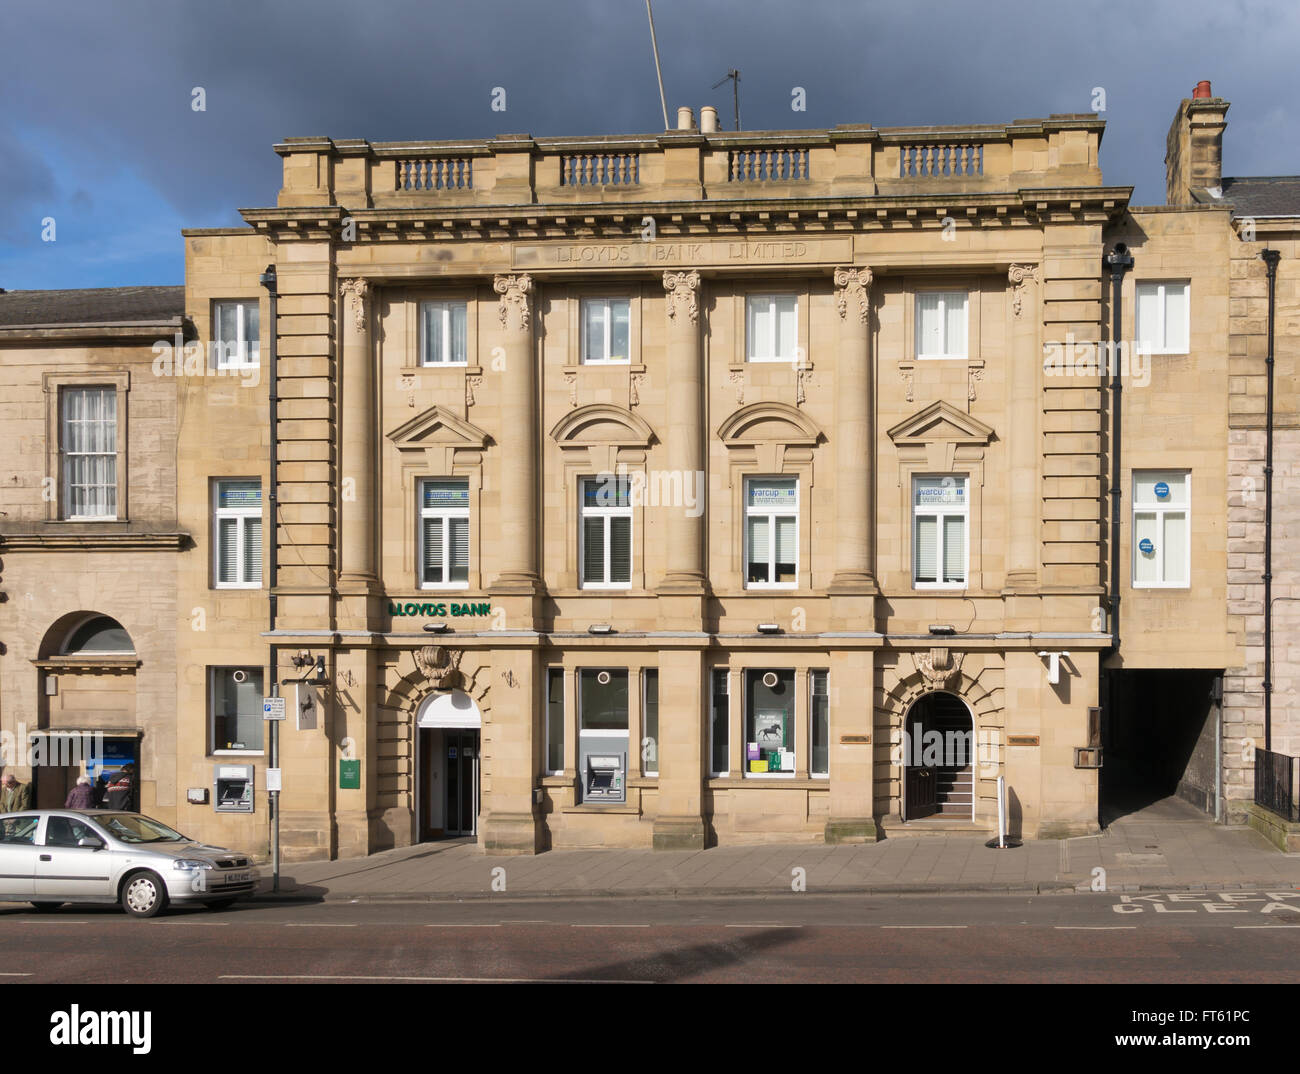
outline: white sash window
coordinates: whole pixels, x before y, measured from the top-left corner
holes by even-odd
[[[626,298],[583,298],[580,305],[582,350],[582,364],[628,364],[630,360],[630,300]]]
[[[1132,583],[1135,588],[1184,588],[1189,586],[1190,530],[1189,472],[1184,471],[1133,471]]]
[[[260,324],[259,305],[257,301],[221,301],[213,304],[213,333],[216,343],[216,368],[221,369],[231,369],[258,365],[260,360]]]
[[[1152,354],[1187,354],[1189,349],[1190,284],[1186,282],[1153,281],[1136,283],[1136,312],[1135,335],[1143,349]]]
[[[915,325],[917,358],[967,358],[967,317],[968,295],[964,292],[922,292],[917,294]]]
[[[421,588],[464,588],[468,586],[469,532],[469,501],[468,482],[464,479],[429,479],[421,482],[419,573]]]
[[[632,510],[629,481],[625,478],[609,475],[605,478],[588,478],[581,481],[580,550],[581,584],[583,588],[630,588],[632,555]]]
[[[62,390],[61,441],[63,491],[63,517],[68,520],[117,518],[117,395],[114,387],[69,387]]]
[[[746,298],[746,320],[747,360],[751,362],[792,362],[796,360],[798,343],[798,297],[792,294],[755,294]]]
[[[429,301],[420,303],[420,364],[426,366],[456,364],[462,365],[467,364],[467,303],[463,301]]]
[[[798,583],[798,540],[799,518],[798,479],[792,478],[751,478],[746,480],[745,523],[746,588],[794,588]]]
[[[262,496],[260,480],[223,480],[215,483],[214,511],[216,588],[259,588],[262,583]]]
[[[969,553],[969,522],[968,477],[962,476],[914,477],[913,490],[914,509],[913,522],[913,583],[915,588],[965,588],[967,584]]]

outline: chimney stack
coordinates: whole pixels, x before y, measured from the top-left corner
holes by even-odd
[[[707,105],[700,108],[700,132],[704,134],[716,133],[718,130],[718,113],[714,106]]]
[[[1193,192],[1222,189],[1222,141],[1229,105],[1226,100],[1213,96],[1210,81],[1204,79],[1196,85],[1192,98],[1182,100],[1168,132],[1165,162],[1166,166],[1166,203],[1172,205],[1190,204],[1197,200]]]
[[[677,118],[677,131],[692,131],[696,130],[693,109],[687,106],[683,106],[678,109]]]

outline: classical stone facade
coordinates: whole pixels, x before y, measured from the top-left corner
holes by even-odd
[[[764,840],[850,841],[945,830],[992,831],[1001,777],[1014,833],[1065,837],[1099,830],[1099,750],[1140,776],[1158,674],[1176,674],[1193,693],[1228,669],[1223,744],[1254,733],[1245,703],[1252,649],[1245,541],[1252,523],[1225,499],[1254,440],[1240,418],[1256,394],[1232,346],[1257,357],[1254,281],[1229,208],[1180,196],[1161,208],[1129,207],[1130,188],[1105,185],[1097,160],[1103,122],[1073,115],[988,127],[729,132],[682,129],[644,138],[402,143],[292,139],[279,146],[285,178],[274,207],[244,210],[246,228],[187,230],[184,310],[193,338],[244,344],[232,376],[173,377],[175,526],[185,550],[143,570],[172,600],[161,613],[174,651],[173,719],[146,731],[146,805],[190,834],[265,849],[269,735],[251,701],[280,691],[290,710],[279,730],[283,846],[288,857],[350,856],[447,834],[472,834],[493,854],[611,845],[681,848]],[[1119,547],[1109,541],[1115,398],[1098,346],[1137,340],[1136,307],[1164,280],[1191,287],[1186,342],[1124,372]],[[1186,578],[1171,559],[1157,589],[1139,577],[1134,488],[1185,474]],[[1121,241],[1135,257],[1115,308],[1102,256]],[[1203,176],[1207,152],[1174,135],[1170,174]],[[0,668],[22,706],[38,680],[8,654]],[[243,766],[252,767],[251,812],[219,800]],[[1174,738],[1202,741],[1203,712],[1175,720]],[[1110,556],[1121,560],[1121,591],[1109,592]],[[1205,793],[1200,770],[1180,781]]]

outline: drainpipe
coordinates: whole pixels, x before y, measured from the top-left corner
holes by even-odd
[[[1124,273],[1133,268],[1134,260],[1125,243],[1117,243],[1112,252],[1104,256],[1104,263],[1111,273],[1112,297],[1110,406],[1112,422],[1111,441],[1110,520],[1110,618],[1111,634],[1110,655],[1117,654],[1120,644],[1120,524],[1121,474],[1122,390],[1118,349],[1122,334],[1122,289]]]
[[[1276,273],[1281,254],[1279,250],[1263,249],[1260,255],[1266,264],[1268,286],[1266,427],[1264,550],[1264,638],[1263,696],[1264,704],[1264,748],[1271,751],[1271,706],[1272,684],[1271,678],[1272,590],[1272,505],[1274,402],[1274,374],[1275,370],[1274,349]]]
[[[278,542],[278,486],[277,371],[278,299],[276,266],[270,263],[258,280],[269,295],[269,325],[267,363],[269,382],[269,486],[267,499],[271,524],[268,551],[268,591],[269,631],[274,632],[277,624]],[[271,829],[271,849],[273,872],[273,891],[279,892],[280,865],[278,791],[268,792]],[[270,696],[279,696],[278,661],[278,648],[273,639],[269,647]],[[270,720],[267,730],[269,737],[269,767],[279,767],[278,722]]]

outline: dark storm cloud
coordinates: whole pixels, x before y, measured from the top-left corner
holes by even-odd
[[[193,227],[238,222],[236,207],[273,204],[279,184],[279,161],[270,147],[285,136],[319,134],[380,140],[655,131],[662,125],[643,0],[530,0],[466,3],[405,0],[214,3],[210,0],[56,0],[10,8],[0,50],[0,85],[10,126],[0,129],[0,242],[8,241],[18,213],[24,233],[44,187],[95,192],[96,175],[110,168],[129,168],[150,196],[137,199],[142,216],[161,203]],[[1227,173],[1300,172],[1292,63],[1300,17],[1292,4],[1206,2],[862,3],[820,0],[658,0],[654,7],[669,107],[714,103],[730,127],[730,88],[709,88],[732,67],[740,68],[742,118],[749,129],[817,127],[856,122],[888,125],[986,123],[1091,109],[1094,87],[1105,89],[1108,127],[1101,158],[1107,182],[1136,185],[1139,203],[1162,201],[1164,136],[1178,101],[1203,77],[1232,102],[1224,156]],[[806,90],[807,111],[791,111],[793,88]],[[491,110],[492,90],[505,88],[507,111]],[[206,91],[206,112],[191,110],[193,87]],[[118,220],[125,243],[138,220]],[[54,145],[69,153],[56,170]]]

